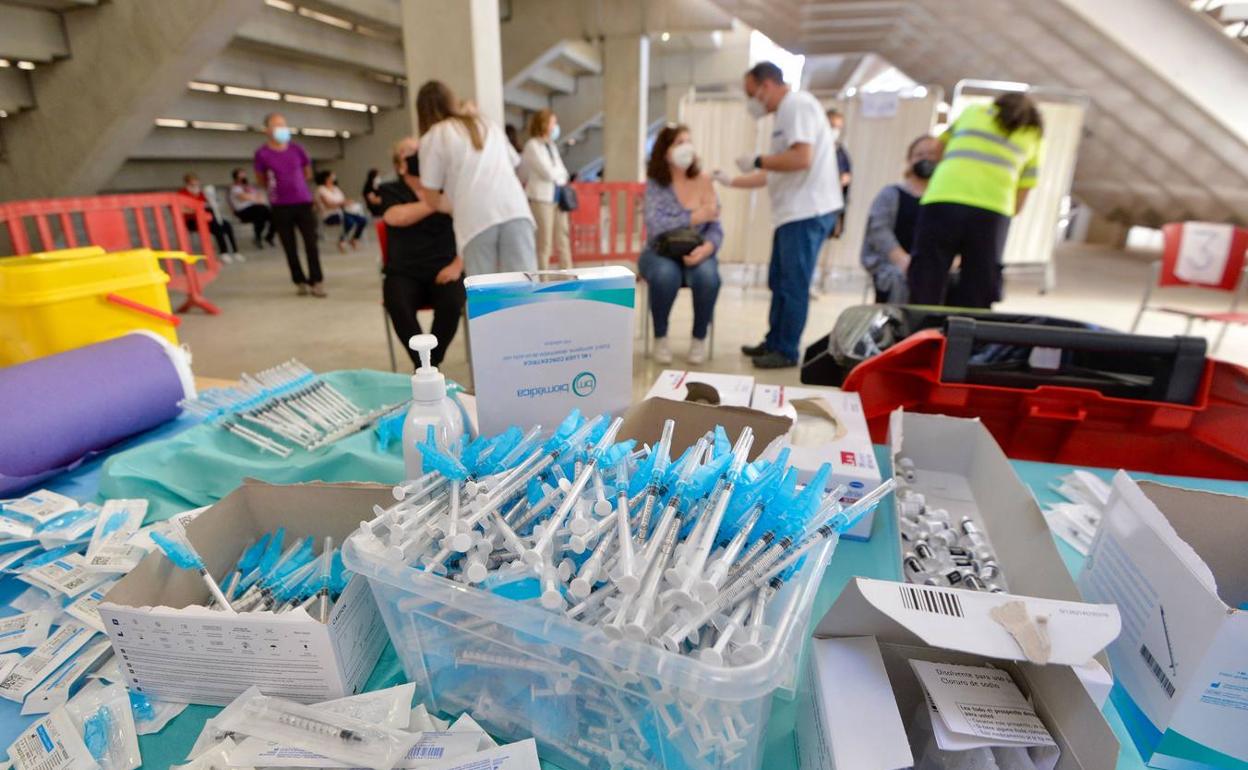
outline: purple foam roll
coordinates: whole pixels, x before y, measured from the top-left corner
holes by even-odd
[[[186,354],[160,336],[149,332],[135,332],[107,341],[0,369],[0,496],[22,489],[58,472],[73,467],[89,455],[179,416],[178,401],[195,393]]]

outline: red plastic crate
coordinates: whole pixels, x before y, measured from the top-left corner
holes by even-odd
[[[1207,358],[1195,401],[1190,405],[1110,397],[1091,389],[1055,386],[1022,389],[940,381],[947,340],[939,330],[927,330],[915,334],[854,368],[844,382],[843,389],[859,392],[874,442],[884,442],[889,413],[900,407],[911,411],[980,418],[1010,458],[1076,465],[1107,467],[1188,476],[1248,480],[1248,369]]]

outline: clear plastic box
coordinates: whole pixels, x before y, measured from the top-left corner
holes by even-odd
[[[536,737],[542,757],[568,770],[635,768],[754,770],[760,766],[773,692],[786,689],[791,698],[814,599],[836,544],[834,539],[810,552],[800,568],[768,603],[765,618],[770,629],[786,614],[786,623],[763,641],[763,656],[747,665],[719,667],[644,643],[610,640],[601,630],[527,603],[518,602],[376,556],[358,547],[354,536],[342,547],[345,566],[368,578],[407,677],[417,685],[417,697],[433,709],[450,714],[468,710],[492,735],[509,740]]]

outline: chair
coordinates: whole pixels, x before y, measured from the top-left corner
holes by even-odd
[[[644,183],[608,182],[604,183],[573,183],[579,202],[579,207],[568,215],[573,266],[589,263],[624,263],[637,273],[638,294],[637,303],[641,317],[641,333],[644,355],[649,356],[652,336],[651,319],[648,307],[648,287],[637,266],[646,238],[644,223]],[[708,331],[708,359],[714,356],[714,323]]]
[[[1184,334],[1190,334],[1195,320],[1224,324],[1212,348],[1216,352],[1231,324],[1248,325],[1248,312],[1239,311],[1239,304],[1248,282],[1248,272],[1245,268],[1245,258],[1248,251],[1248,228],[1202,223],[1170,223],[1163,227],[1164,246],[1162,259],[1152,263],[1152,273],[1131,328],[1135,332],[1145,311],[1149,311],[1179,315],[1187,319]],[[1231,302],[1227,311],[1212,313],[1170,306],[1153,306],[1149,304],[1154,289],[1174,286],[1188,286],[1231,294]]]

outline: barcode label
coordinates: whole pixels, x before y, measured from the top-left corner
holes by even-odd
[[[415,745],[407,754],[407,759],[441,759],[445,753],[444,747],[433,745]]]
[[[1166,693],[1168,698],[1173,698],[1176,689],[1162,667],[1155,659],[1146,645],[1141,645],[1140,654]]]
[[[900,587],[903,606],[908,609],[945,615],[953,617],[964,617],[959,597],[953,592],[938,591],[928,588],[906,585]]]

